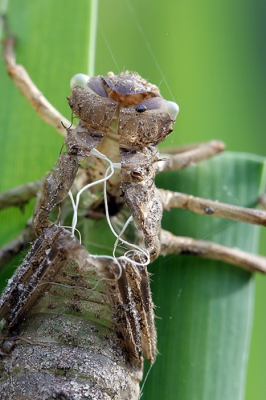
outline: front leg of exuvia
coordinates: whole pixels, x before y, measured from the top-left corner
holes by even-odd
[[[76,176],[80,163],[89,156],[91,151],[102,139],[103,135],[95,130],[94,135],[90,135],[87,129],[79,124],[75,129],[68,129],[67,136],[65,142],[67,148],[66,152],[60,155],[57,162],[44,181],[43,185],[37,197],[35,214],[33,220],[33,225],[39,237],[35,242],[21,267],[17,271],[14,279],[1,298],[0,307],[0,315],[6,319],[8,329],[12,328],[20,321],[24,319],[26,315],[42,296],[45,291],[45,287],[51,283],[63,263],[58,261],[59,248],[64,250],[61,242],[67,243],[65,250],[65,254],[72,243],[76,243],[76,239],[67,231],[53,223],[49,219],[49,214],[53,208],[64,200],[72,186]],[[43,281],[51,282],[44,286]],[[76,256],[78,258],[78,249]]]
[[[88,129],[79,124],[76,128],[72,129],[71,128],[67,129],[67,136],[65,142],[67,148],[66,152],[60,155],[56,164],[48,175],[41,190],[37,196],[36,207],[34,218],[34,226],[36,231],[40,234],[44,228],[51,224],[49,221],[49,215],[54,206],[62,202],[67,195],[73,184],[79,167],[90,155],[92,149],[96,147],[103,137],[102,133],[97,131],[89,132]]]
[[[159,238],[162,215],[162,205],[157,191],[154,182],[157,165],[157,157],[158,151],[156,146],[144,147],[140,152],[136,149],[121,149],[121,183],[122,195],[126,203],[129,207],[134,220],[135,225],[142,236],[144,246],[148,253],[151,261],[157,258],[160,252],[160,243]]]
[[[162,207],[159,193],[156,189],[154,181],[158,168],[158,150],[156,145],[163,140],[172,131],[175,120],[179,110],[177,104],[166,100],[158,96],[144,101],[134,109],[124,109],[120,111],[119,129],[121,157],[121,184],[122,194],[130,210],[134,220],[135,225],[142,235],[144,247],[147,249],[151,261],[155,260],[160,253],[160,242],[159,238],[162,215]]]

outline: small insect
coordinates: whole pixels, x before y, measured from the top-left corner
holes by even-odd
[[[266,226],[266,212],[227,205],[156,188],[154,181],[156,174],[170,169],[177,170],[214,155],[225,149],[221,141],[212,141],[173,155],[165,159],[160,158],[157,147],[172,131],[179,109],[176,103],[163,99],[158,88],[135,73],[125,71],[118,75],[109,72],[107,76],[89,77],[79,74],[71,79],[72,90],[68,102],[74,115],[80,120],[75,128],[67,121],[41,96],[36,96],[36,89],[23,68],[15,63],[12,37],[5,44],[5,59],[7,70],[15,83],[26,96],[44,119],[66,135],[64,143],[67,150],[60,155],[56,164],[44,180],[38,192],[33,220],[33,228],[38,236],[23,263],[14,274],[0,300],[0,317],[3,321],[3,350],[8,339],[20,335],[21,329],[41,303],[51,308],[56,306],[43,300],[55,285],[69,286],[68,270],[78,278],[76,284],[70,283],[76,290],[75,298],[70,305],[76,314],[85,312],[80,305],[80,288],[94,289],[81,276],[91,273],[95,275],[94,283],[101,281],[105,288],[105,298],[112,310],[116,336],[126,364],[141,367],[143,354],[152,364],[156,357],[156,334],[153,308],[147,265],[161,254],[169,254],[175,247],[175,253],[188,252],[207,257],[218,257],[246,269],[266,271],[266,258],[247,254],[241,251],[201,241],[177,237],[161,229],[162,211],[175,207],[186,208],[198,213],[230,218]],[[108,203],[111,198],[117,211],[126,210],[129,216],[121,232],[115,234],[118,240],[128,247],[121,257],[96,257],[90,254],[74,235],[78,217],[78,201],[73,200],[73,192],[79,198],[82,192],[90,199],[90,209],[96,213],[100,203],[105,205],[105,216],[109,219]],[[50,214],[59,205],[62,213],[69,193],[75,210],[70,232],[59,223],[51,222]],[[132,243],[123,238],[124,230],[133,219],[138,243]],[[99,191],[99,184],[104,184],[104,190]],[[100,314],[93,312],[98,320]]]

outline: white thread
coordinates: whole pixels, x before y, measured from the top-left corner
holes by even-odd
[[[130,216],[124,225],[119,235],[118,235],[114,245],[113,254],[114,258],[115,256],[115,252],[121,237],[126,229],[130,222],[134,220],[133,219],[132,216]]]
[[[119,240],[124,244],[135,249],[146,256],[148,260],[144,263],[138,263],[126,257],[124,256],[126,255],[119,257],[131,262],[132,262],[136,265],[142,266],[144,265],[148,265],[150,261],[150,257],[149,254],[146,249],[144,249],[125,240],[121,238],[121,236],[124,232],[129,223],[134,218],[130,217],[126,222],[120,234],[118,235],[114,229],[112,225],[110,220],[108,207],[107,194],[106,184],[107,180],[105,180],[104,183],[104,199],[106,215],[106,218],[111,231],[115,235],[117,239],[114,246],[115,246],[114,251],[117,246],[117,244]],[[107,176],[110,167],[107,168],[105,176],[106,174]],[[114,253],[113,251],[113,256],[115,257]]]
[[[142,398],[144,387],[145,385],[148,377],[154,364],[151,364],[149,368],[143,381],[143,383],[140,389],[140,394],[138,398],[138,400],[140,400],[141,396]]]
[[[114,63],[117,69],[117,70],[119,74],[121,70],[118,65],[116,61],[116,59],[114,55],[107,39],[101,26],[99,24],[99,29],[104,41]]]
[[[76,227],[78,215],[77,216],[78,210],[78,208],[81,194],[86,190],[95,185],[103,182],[109,179],[114,173],[114,169],[112,161],[110,160],[104,155],[97,150],[96,149],[92,149],[91,154],[96,156],[99,158],[106,160],[110,165],[108,169],[108,171],[110,167],[111,171],[110,173],[107,177],[105,174],[105,177],[94,182],[92,182],[86,185],[81,189],[79,191],[76,196],[76,202],[74,201],[73,196],[71,192],[70,191],[71,195],[69,194],[71,199],[74,213],[73,212],[72,227],[72,233],[74,236],[74,231]]]
[[[81,237],[80,233],[76,228],[78,216],[78,208],[81,194],[86,190],[95,185],[104,182],[104,201],[106,217],[109,228],[116,238],[114,245],[113,252],[113,256],[101,255],[92,255],[90,256],[96,259],[99,258],[105,258],[110,259],[116,263],[119,269],[117,280],[121,277],[122,273],[122,267],[118,259],[115,254],[119,241],[132,249],[127,251],[126,251],[124,255],[118,258],[121,260],[125,260],[137,266],[147,266],[150,262],[150,256],[147,250],[142,248],[139,246],[128,242],[121,237],[125,231],[130,222],[134,221],[131,215],[124,225],[119,235],[113,227],[110,219],[108,206],[107,193],[107,181],[111,178],[114,173],[114,169],[121,169],[121,163],[113,163],[108,157],[101,153],[96,149],[92,149],[90,154],[95,156],[108,162],[109,166],[106,170],[104,178],[98,180],[90,183],[86,185],[81,189],[79,191],[76,196],[76,202],[74,199],[71,190],[69,193],[73,209],[72,228],[71,226],[73,236],[76,229],[80,236],[80,244],[81,242]],[[135,250],[146,257],[146,261],[142,263],[135,261],[126,256]],[[96,285],[93,289],[96,287],[101,280],[114,280],[107,278],[103,278],[98,281]]]
[[[79,242],[81,245],[81,232],[76,228],[73,229],[78,233],[79,237]],[[60,225],[60,227],[67,229],[71,229],[71,233],[72,231],[72,226],[68,226]],[[71,195],[73,199],[72,192],[71,194]]]

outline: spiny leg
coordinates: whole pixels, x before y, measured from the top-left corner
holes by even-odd
[[[170,170],[180,170],[188,167],[213,156],[223,151],[224,151],[225,147],[224,143],[217,140],[213,140],[208,142],[199,144],[186,146],[179,148],[175,148],[171,150],[166,150],[162,151],[167,155],[167,151],[172,155],[164,159],[162,156],[162,160],[158,162],[158,172],[162,172]]]
[[[40,189],[43,183],[43,180],[44,179],[22,185],[6,191],[0,194],[0,210],[10,207],[19,207],[23,211],[24,207],[31,199],[35,197],[37,193]],[[0,249],[0,271],[8,263],[18,254],[26,249],[30,242],[36,238],[36,234],[32,226],[32,219],[29,219],[26,224],[26,226],[22,232],[13,240],[5,245]]]
[[[266,272],[266,258],[247,253],[237,249],[233,249],[213,243],[201,240],[197,240],[187,237],[183,237],[175,236],[166,231],[162,231],[161,236],[161,255],[174,254],[185,254],[214,259],[230,263],[250,271],[258,271],[264,273]],[[261,210],[251,209],[204,199],[181,193],[158,189],[161,197],[164,210],[168,210],[175,208],[187,209],[195,213],[229,219],[259,225],[266,226],[266,212]]]
[[[92,151],[103,138],[103,136],[100,132],[88,129],[79,124],[75,129],[67,129],[68,133],[65,142],[67,148],[67,152],[61,154],[55,166],[46,178],[43,186],[37,197],[36,206],[36,210],[34,216],[34,227],[37,233],[41,233],[43,229],[50,225],[49,219],[49,215],[54,206],[62,202],[71,188],[75,179],[79,166],[87,160],[90,156]]]
[[[195,213],[230,219],[255,224],[266,226],[266,212],[262,211],[228,204],[201,198],[177,192],[173,192],[168,190],[158,189],[160,194],[161,199],[164,211],[173,208],[180,208],[189,210]],[[162,172],[170,170],[180,170],[211,157],[216,154],[224,150],[225,146],[222,142],[215,140],[197,145],[190,145],[179,148],[166,150],[172,156],[158,162],[159,165],[158,172]],[[266,204],[265,194],[258,201],[264,208]]]
[[[10,31],[7,25],[5,18],[2,16],[4,28],[6,34],[6,38],[3,42],[3,56],[7,72],[18,89],[45,122],[54,127],[62,136],[66,136],[66,131],[62,124],[68,127],[72,124],[59,113],[43,95],[33,82],[23,66],[16,64],[15,53],[14,49],[15,43],[15,36]]]
[[[248,223],[266,226],[266,211],[242,207],[205,199],[204,198],[196,197],[178,192],[174,192],[167,190],[162,189],[158,189],[162,201],[163,209],[165,210],[169,210],[173,208],[177,208],[186,209],[198,214],[208,215],[213,217],[226,218],[233,220],[240,221]]]
[[[143,238],[143,243],[150,256],[150,261],[155,260],[158,256],[160,251],[159,234],[162,215],[162,207],[156,189],[154,182],[155,176],[158,170],[158,155],[157,144],[166,138],[172,131],[174,123],[179,111],[178,104],[163,99],[158,92],[154,92],[154,96],[139,103],[136,107],[124,108],[120,111],[118,132],[121,155],[121,183],[122,195],[131,212],[136,227],[139,231]]]
[[[266,258],[246,253],[237,249],[231,249],[214,243],[197,240],[187,237],[183,237],[175,236],[168,232],[162,230],[161,235],[161,255],[174,254],[183,254],[194,255],[200,257],[215,259],[233,264],[250,271],[266,272]],[[266,212],[264,211],[253,209],[222,203],[168,190],[158,189],[164,210],[169,210],[173,208],[180,208],[189,210],[195,213],[229,219],[266,226]],[[213,141],[195,147],[187,146],[177,150],[173,149],[171,153],[175,155],[174,156],[162,161],[159,166],[159,171],[182,169],[215,154],[215,148],[220,149]],[[265,195],[260,200],[261,205],[265,204]]]
[[[32,225],[32,221],[36,231],[40,234],[43,228],[52,223],[48,223],[49,214],[53,207],[61,202],[69,192],[77,173],[80,162],[89,157],[91,151],[101,140],[104,135],[95,132],[92,138],[87,129],[78,126],[74,129],[68,129],[68,135],[66,139],[66,143],[68,151],[60,155],[57,163],[45,179],[19,186],[4,193],[0,196],[0,205],[3,209],[12,206],[22,206],[39,191],[36,203],[34,220],[30,219],[27,223],[26,227],[17,238],[0,249],[0,269],[4,267],[12,258],[24,249],[28,243],[37,237]]]
[[[143,237],[144,245],[148,252],[152,261],[157,258],[160,251],[159,233],[162,215],[162,206],[153,181],[155,176],[156,168],[155,162],[157,150],[153,145],[148,148],[145,148],[140,151],[126,149],[121,151],[121,188],[124,199],[127,204],[134,219],[135,226]]]
[[[17,64],[15,56],[15,44],[16,38],[11,32],[6,21],[5,16],[1,16],[6,39],[2,41],[3,47],[2,55],[4,60],[7,72],[14,83],[22,94],[45,122],[54,127],[61,135],[66,136],[66,130],[62,124],[62,121],[65,126],[69,126],[72,124],[58,112],[46,99],[33,82],[23,66]],[[34,182],[28,183],[7,191],[0,195],[0,210],[11,206],[15,206],[23,208],[26,203],[33,197],[34,197],[43,184],[43,180],[39,180]],[[17,238],[2,248],[0,252],[0,266],[8,262],[18,253],[31,241],[37,236],[28,222],[26,227]]]
[[[34,239],[36,239],[36,234],[32,226],[32,218],[30,218],[27,222],[25,229],[13,240],[2,247],[0,249],[0,271],[17,255],[25,250]]]
[[[169,232],[162,229],[161,234],[161,255],[165,256],[171,254],[183,254],[205,258],[213,259],[229,263],[252,272],[259,272],[266,273],[266,257],[259,256],[242,251],[235,248],[230,248],[210,242],[201,240],[197,240],[187,237],[176,236]]]
[[[14,207],[18,207],[23,209],[24,205],[28,203],[31,198],[35,197],[43,182],[43,180],[41,179],[36,181],[21,185],[1,193],[0,194],[0,210],[2,210],[6,208],[14,206]]]

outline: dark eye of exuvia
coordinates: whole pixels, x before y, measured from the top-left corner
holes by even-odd
[[[147,110],[147,107],[144,105],[140,104],[136,106],[135,109],[137,112],[141,113]]]

